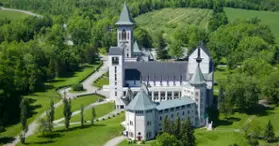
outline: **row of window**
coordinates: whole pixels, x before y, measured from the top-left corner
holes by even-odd
[[[171,81],[172,82],[173,82],[173,85],[176,85],[178,83],[176,81],[172,81],[167,80],[167,86],[169,86]],[[161,79],[159,84],[157,85],[163,86],[161,85],[163,85],[163,80]],[[155,79],[153,82],[153,83],[155,87],[157,84],[157,82]],[[147,80],[146,83],[148,86],[150,82],[151,82],[153,81]],[[146,82],[142,80],[142,77],[140,80],[141,85],[143,82]],[[182,80],[180,80],[179,85],[183,84],[182,83]],[[134,80],[134,84],[136,84],[136,80]]]
[[[180,117],[181,116],[185,116],[185,113],[184,110],[180,116],[179,112],[176,113],[176,115]],[[174,114],[171,114],[170,118],[174,118]],[[188,109],[187,114],[190,115],[190,110],[189,111]],[[160,121],[162,120],[162,116],[159,117]]]
[[[126,31],[124,28],[120,34],[119,32],[119,39],[122,40],[129,40],[130,38],[130,34],[127,32]]]

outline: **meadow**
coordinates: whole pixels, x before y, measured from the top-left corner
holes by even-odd
[[[1,10],[0,8],[0,20],[2,20],[6,18],[7,19],[12,21],[14,20],[23,19],[27,17],[28,17],[28,15],[20,12],[11,11],[7,10]]]
[[[156,32],[164,31],[166,34],[170,34],[176,27],[182,27],[190,24],[202,27],[203,28],[207,28],[208,22],[209,19],[212,13],[212,11],[208,9],[185,8],[184,8],[164,8],[166,9],[158,10],[141,15],[135,18],[136,24],[140,26],[142,28],[148,31],[152,37]]]
[[[276,38],[278,44],[279,42],[279,28],[278,30],[279,24],[279,12],[262,11],[250,10],[239,9],[231,8],[226,8],[224,9],[229,20],[229,21],[233,21],[239,19],[250,19],[254,17],[258,17],[261,21],[261,23],[268,25],[273,33],[275,33],[274,34]]]

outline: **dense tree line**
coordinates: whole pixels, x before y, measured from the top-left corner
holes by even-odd
[[[191,123],[190,118],[191,117],[187,117],[186,120],[183,121],[179,116],[173,121],[169,119],[168,120],[168,116],[165,116],[163,123],[162,129],[161,133],[157,136],[157,143],[154,145],[163,146],[195,146],[196,144],[196,142],[194,134],[194,130]]]

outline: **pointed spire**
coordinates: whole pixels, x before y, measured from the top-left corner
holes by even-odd
[[[129,10],[126,4],[126,2],[125,2],[123,7],[119,18],[117,22],[116,21],[116,25],[133,25],[135,24],[131,21],[133,20],[131,19]]]
[[[200,68],[199,63],[198,65],[192,77],[191,76],[190,84],[195,85],[201,84],[205,84],[206,83],[203,75]]]

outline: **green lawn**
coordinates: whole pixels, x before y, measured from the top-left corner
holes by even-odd
[[[94,103],[95,102],[99,99],[103,97],[96,95],[89,95],[85,96],[77,97],[76,99],[72,100],[71,104],[71,108],[72,112],[79,110],[80,110],[81,105],[83,105],[85,107],[90,104]],[[63,106],[59,106],[59,107],[55,109],[55,118],[56,120],[62,118],[63,118]]]
[[[27,17],[28,17],[28,15],[20,12],[11,11],[7,10],[1,10],[0,8],[0,20],[7,18],[7,19],[12,21],[14,20],[23,19]]]
[[[103,75],[94,82],[93,81],[93,86],[100,88],[101,88],[105,85],[108,85],[109,83],[109,81],[108,74],[106,73]]]
[[[49,106],[50,98],[53,98],[56,102],[60,100],[61,99],[59,94],[54,90],[58,87],[65,85],[73,84],[77,83],[86,77],[93,72],[93,67],[94,69],[97,65],[93,65],[96,66],[90,65],[86,65],[88,66],[84,66],[81,70],[74,73],[64,78],[56,78],[55,81],[54,81],[50,83],[46,83],[47,88],[46,91],[41,92],[37,92],[31,95],[26,96],[24,97],[30,99],[32,111],[32,116],[28,119],[28,123],[30,123],[37,117],[46,110]],[[5,132],[1,133],[1,137],[13,137],[19,134],[20,130],[21,130],[21,126],[20,124],[16,124],[11,126],[7,128]]]
[[[114,103],[107,103],[105,104],[99,105],[94,107],[95,109],[97,118],[101,117],[113,111],[114,109]],[[88,109],[84,111],[84,120],[90,120],[92,116],[91,117],[92,110],[90,109]],[[78,114],[76,115],[71,118],[71,122],[76,122],[80,121],[80,114]]]
[[[36,134],[29,137],[28,137],[26,141],[28,146],[48,145],[49,146],[100,146],[104,145],[107,141],[114,137],[119,136],[120,136],[122,131],[124,130],[120,123],[125,120],[124,119],[124,114],[120,114],[113,118],[95,123],[95,126],[86,125],[85,128],[81,129],[79,125],[71,126],[71,128],[67,131],[62,127],[56,128],[51,137],[43,137],[39,135],[39,133]],[[17,144],[21,146],[23,144]]]
[[[261,112],[259,112],[253,111],[258,114],[254,114],[234,113],[233,115],[229,116],[228,120],[224,120],[224,116],[222,114],[220,117],[220,121],[217,123],[218,125],[215,130],[211,131],[208,131],[202,128],[196,129],[195,130],[195,134],[197,146],[227,146],[235,143],[239,145],[240,146],[250,146],[244,137],[244,133],[242,129],[242,128],[246,123],[250,123],[250,127],[252,128],[256,125],[260,126],[260,128],[262,132],[261,134],[263,134],[266,125],[269,119],[270,121],[271,119],[276,136],[279,136],[279,124],[278,119],[279,111],[279,107],[273,107],[270,109],[262,110],[256,109]],[[123,141],[119,146],[127,146],[129,145],[127,141]],[[260,146],[266,146],[267,144],[266,142],[262,141],[260,141]],[[279,142],[277,143],[268,144],[268,146],[278,146]],[[151,146],[151,144],[155,141],[152,141],[142,146]]]
[[[249,19],[255,17],[256,17],[260,18],[262,23],[268,25],[271,29],[277,39],[278,44],[279,42],[279,28],[278,30],[279,22],[279,12],[261,11],[249,10],[239,9],[229,8],[225,8],[226,15],[228,16],[229,20],[230,21],[231,21],[235,20],[239,18],[240,19]]]
[[[135,18],[136,24],[138,25],[149,32],[152,37],[154,33],[164,30],[162,31],[166,32],[169,36],[176,27],[182,27],[188,24],[191,24],[202,27],[202,28],[206,28],[208,24],[208,21],[212,13],[212,11],[208,9],[185,8],[184,8],[167,8],[159,10],[158,10],[141,15]]]
[[[124,141],[117,145],[118,146],[152,146],[152,144],[153,144],[157,141],[153,140],[145,142],[145,144],[129,144],[127,140],[124,140]]]

